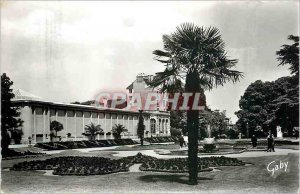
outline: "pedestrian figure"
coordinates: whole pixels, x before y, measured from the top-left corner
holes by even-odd
[[[182,148],[184,143],[184,139],[182,134],[179,138],[180,149],[181,148]]]
[[[271,138],[271,134],[270,131],[267,137],[267,144],[268,148],[267,146],[267,152],[271,151],[271,142],[272,144],[271,140],[272,142]]]
[[[268,148],[267,147],[267,152],[273,152],[271,151],[275,152],[274,147],[275,143],[273,134],[270,132],[269,133],[269,134],[267,138]]]
[[[274,150],[275,144],[275,140],[273,134],[271,134],[271,151],[275,152],[275,148]]]
[[[184,140],[184,146],[187,146],[188,144],[188,136],[183,136]]]
[[[254,149],[257,145],[257,138],[254,134],[251,139],[252,145]]]
[[[31,142],[32,138],[30,137],[28,137],[29,145],[30,148],[31,146]]]

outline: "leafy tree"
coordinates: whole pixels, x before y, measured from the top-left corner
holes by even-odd
[[[103,128],[102,130],[101,125],[96,125],[93,123],[90,124],[85,126],[85,133],[83,133],[83,135],[88,136],[90,136],[90,140],[95,140],[96,135],[102,133],[103,133]]]
[[[57,121],[52,121],[50,124],[50,131],[55,131],[55,135],[54,136],[57,137],[57,134],[58,132],[63,130],[64,129],[63,124]],[[51,137],[52,132],[50,135]],[[52,135],[51,140],[53,136],[53,135]]]
[[[267,133],[269,129],[276,135],[276,126],[279,125],[281,126],[283,131],[287,133],[288,135],[292,135],[292,130],[294,126],[299,126],[299,85],[296,76],[291,77],[283,77],[276,80],[272,82],[263,82],[258,80],[253,83],[249,85],[244,94],[241,98],[239,102],[240,110],[235,113],[239,119],[238,118],[237,125],[238,129],[244,134],[246,134],[246,130],[248,126],[249,131],[249,135],[257,134],[262,132],[255,130],[258,126],[262,127],[264,133]]]
[[[21,130],[21,129],[23,122],[20,118],[17,118],[20,116],[20,112],[18,112],[18,111],[20,107],[16,107],[12,105],[11,99],[15,96],[12,91],[11,86],[13,85],[13,81],[11,81],[9,77],[5,74],[5,73],[1,75],[1,146],[2,150],[1,152],[4,157],[9,151],[10,137],[8,133],[8,131],[12,131]]]
[[[166,65],[164,72],[158,72],[150,84],[153,87],[161,86],[161,91],[166,91],[179,80],[183,83],[185,83],[184,90],[185,92],[192,93],[191,102],[194,100],[196,93],[204,94],[204,89],[211,89],[216,86],[222,85],[229,81],[237,81],[242,75],[242,73],[231,69],[237,63],[236,59],[231,60],[226,56],[225,45],[217,28],[213,27],[205,28],[196,26],[190,23],[185,23],[179,26],[178,26],[175,32],[168,35],[163,35],[164,50],[156,50],[152,53],[156,56],[156,60]],[[198,139],[199,121],[199,110],[188,110],[187,113],[188,147],[189,179],[189,184],[197,184],[198,177],[197,168]],[[202,106],[206,106],[203,98],[199,105]]]
[[[230,129],[226,131],[225,134],[231,139],[237,139],[239,134],[240,133],[236,130],[234,129]]]
[[[171,126],[170,130],[171,136],[178,136],[182,135],[182,129],[178,128],[172,128]]]
[[[21,144],[22,137],[24,134],[22,129],[17,129],[19,128],[11,130],[11,138],[14,139],[14,143],[17,144]]]
[[[171,110],[170,113],[170,126],[172,130],[172,128],[175,129],[179,129],[184,133],[186,133],[186,115],[184,111],[176,110]]]
[[[112,129],[112,133],[115,139],[121,139],[121,134],[128,131],[124,126],[120,124],[116,124]]]
[[[290,40],[294,42],[293,44],[289,45],[284,44],[280,50],[276,52],[276,55],[278,55],[277,60],[280,62],[279,65],[284,65],[289,64],[290,66],[290,68],[291,74],[295,74],[298,78],[299,74],[299,36],[288,35],[288,40]]]
[[[212,137],[219,137],[223,134],[226,134],[228,130],[228,125],[226,121],[226,113],[225,111],[221,111],[215,110],[217,111],[204,110],[200,115],[200,129],[204,129],[203,130],[207,129],[208,125],[210,125],[210,128]],[[202,132],[202,134],[206,134],[207,137],[209,135],[205,133],[207,132]]]
[[[144,119],[142,114],[142,110],[138,111],[140,112],[139,117],[137,129],[137,134],[140,139],[141,144],[143,147],[144,132],[145,130]]]

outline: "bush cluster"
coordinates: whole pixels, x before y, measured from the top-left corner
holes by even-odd
[[[173,136],[167,137],[167,136],[165,137],[153,137],[145,138],[144,140],[150,143],[164,143],[173,142],[177,142],[179,141],[179,137],[177,136]]]
[[[28,156],[32,156],[45,154],[46,153],[34,152],[28,151],[22,152],[18,152],[14,150],[10,149],[5,153],[5,156],[3,153],[2,157],[4,158],[17,157]]]
[[[130,145],[137,144],[137,142],[131,139],[118,139],[116,140],[98,140],[88,141],[90,140],[75,141],[55,142],[48,142],[38,143],[34,146],[44,149],[51,150],[56,150],[75,149],[86,148],[101,147],[105,147],[121,145]]]

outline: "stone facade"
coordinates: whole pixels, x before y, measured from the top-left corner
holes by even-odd
[[[111,132],[112,128],[115,124],[122,124],[129,131],[122,137],[137,138],[137,129],[139,112],[135,111],[130,111],[122,109],[117,109],[100,107],[85,105],[71,104],[45,101],[39,98],[32,98],[18,95],[13,101],[14,105],[22,107],[20,111],[21,113],[20,117],[24,121],[22,129],[24,134],[21,142],[27,144],[30,136],[32,143],[41,142],[46,142],[50,141],[50,123],[53,121],[57,121],[63,124],[64,129],[56,135],[61,137],[61,141],[65,141],[69,139],[78,140],[88,139],[83,134],[85,131],[85,126],[92,123],[96,124],[100,124],[105,134],[97,135],[97,139],[111,139],[114,137],[108,132]],[[170,117],[169,112],[165,111],[143,111],[144,123],[146,127],[145,132],[145,137],[156,136],[166,136],[170,135]],[[67,133],[71,133],[71,137],[67,138]]]

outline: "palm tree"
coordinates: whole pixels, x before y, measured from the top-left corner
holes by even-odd
[[[186,84],[185,85],[184,91],[193,94],[192,99],[194,99],[196,93],[204,94],[204,89],[211,89],[230,81],[237,82],[243,73],[230,69],[235,66],[238,60],[234,59],[228,59],[225,49],[225,45],[217,28],[213,27],[205,28],[197,26],[191,23],[184,23],[177,27],[175,32],[168,35],[163,35],[164,50],[157,50],[153,51],[156,60],[166,65],[165,71],[156,73],[153,80],[149,83],[153,87],[161,87],[161,91],[168,91],[168,88],[174,88],[170,87],[179,81]],[[190,184],[197,184],[198,174],[197,162],[199,119],[199,110],[193,110],[189,109],[187,112],[188,146],[189,183]]]
[[[281,63],[278,65],[284,65],[289,64],[291,65],[290,68],[289,68],[292,74],[296,74],[297,78],[299,75],[299,36],[288,35],[288,40],[290,40],[294,42],[292,45],[285,45],[287,44],[280,46],[283,48],[276,52],[276,55],[278,55],[277,60]]]
[[[102,130],[101,125],[96,125],[93,123],[90,124],[85,126],[85,133],[83,133],[83,135],[88,136],[90,136],[90,140],[95,140],[96,135],[100,133],[103,133],[103,128]]]
[[[120,124],[116,124],[112,129],[112,132],[115,139],[119,139],[121,138],[121,134],[128,131],[124,126]]]

